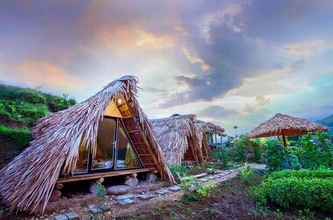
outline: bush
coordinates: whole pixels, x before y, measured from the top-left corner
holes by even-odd
[[[253,185],[255,181],[255,177],[256,175],[252,169],[248,166],[245,166],[245,167],[241,169],[240,174],[240,179],[244,184],[249,185]]]
[[[70,99],[65,95],[63,95],[63,97],[56,96],[50,95],[46,95],[47,103],[48,106],[51,112],[55,112],[63,110],[68,108],[76,104],[76,102],[74,99]]]
[[[218,162],[222,163],[223,168],[224,167],[227,167],[230,159],[229,160],[229,156],[226,148],[224,149],[218,149],[214,150],[211,152],[210,153],[210,157],[217,161]]]
[[[7,137],[14,141],[19,145],[23,147],[23,146],[27,146],[32,138],[32,135],[30,130],[26,128],[11,128],[1,125],[0,126],[0,135]]]
[[[286,157],[286,153],[284,148],[279,141],[275,140],[270,140],[266,143],[266,147],[264,155],[266,161],[265,161],[270,171],[272,171],[281,170],[283,167],[283,163]]]
[[[299,149],[297,153],[303,168],[308,169],[317,169],[321,166],[328,167],[333,167],[333,146],[328,134],[323,132],[322,133],[318,133],[314,135],[309,134],[304,136],[298,141],[296,145]]]
[[[230,149],[230,156],[233,161],[238,162],[246,162],[247,157],[246,153],[246,149],[249,143],[249,139],[246,137],[243,136],[236,140],[235,140],[231,148]]]
[[[181,165],[172,165],[169,167],[171,172],[176,179],[178,183],[179,182],[181,178],[187,176],[188,174],[189,168],[185,166]]]
[[[196,178],[192,177],[186,177],[182,179],[181,184],[181,188],[183,189],[184,193],[183,200],[184,202],[188,202],[199,201],[210,196],[215,192],[217,185],[214,183],[200,184]]]
[[[270,174],[269,178],[274,179],[284,178],[288,177],[307,178],[333,178],[333,170],[324,169],[322,170],[286,170],[274,172]]]
[[[253,189],[253,194],[257,201],[261,205],[266,205],[269,203],[277,205],[283,208],[288,209],[293,207],[301,209],[321,210],[327,212],[332,212],[333,208],[333,180],[330,178],[326,179],[318,178],[307,178],[288,177],[273,179],[269,178],[264,181],[261,185]]]

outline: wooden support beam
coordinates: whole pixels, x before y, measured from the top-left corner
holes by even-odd
[[[126,175],[137,173],[152,172],[154,172],[155,169],[149,168],[144,168],[140,169],[122,170],[121,170],[105,172],[106,173],[99,173],[85,174],[74,176],[59,178],[57,182],[58,184],[63,183],[91,180],[103,178],[110,177]]]

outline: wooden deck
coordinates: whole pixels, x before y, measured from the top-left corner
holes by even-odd
[[[124,175],[128,175],[136,173],[152,172],[156,172],[156,169],[152,168],[144,168],[140,169],[124,170],[113,171],[102,173],[85,174],[67,177],[59,178],[57,182],[58,183],[64,183],[80,181],[91,180],[103,178],[108,177],[120,176]]]

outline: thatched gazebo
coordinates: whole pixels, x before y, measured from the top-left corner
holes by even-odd
[[[150,120],[156,137],[162,149],[167,162],[169,165],[180,164],[184,161],[187,162],[196,162],[200,163],[208,159],[208,141],[207,134],[213,130],[223,132],[224,129],[211,123],[200,121],[197,120],[195,115],[180,115],[176,114],[166,118]]]
[[[250,132],[249,137],[252,138],[268,137],[275,136],[282,137],[284,146],[288,145],[287,144],[286,137],[297,136],[303,135],[310,132],[327,131],[327,128],[320,125],[312,122],[308,120],[279,113],[272,118],[265,122],[261,124]]]
[[[128,174],[133,172],[156,171],[162,179],[174,183],[174,179],[166,163],[160,146],[154,137],[150,123],[141,108],[136,98],[137,88],[137,79],[132,76],[125,76],[112,82],[95,95],[85,101],[70,108],[53,114],[40,120],[33,130],[33,139],[30,144],[31,145],[0,171],[0,196],[13,210],[22,211],[28,211],[32,213],[44,212],[52,194],[55,186],[59,182],[64,183],[73,181],[92,180],[97,178]],[[117,155],[111,152],[118,152]]]

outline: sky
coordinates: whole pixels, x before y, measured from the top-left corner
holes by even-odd
[[[333,114],[333,1],[329,0],[205,0],[163,0],[159,1],[153,0],[59,0],[55,1],[33,0],[0,1],[0,82],[39,89],[56,94],[67,94],[80,102],[89,97],[111,81],[123,75],[134,75],[138,77],[140,89],[138,99],[149,118],[167,117],[175,113],[184,114],[197,114],[198,118],[216,123],[226,128],[228,133],[240,133],[247,132],[276,113],[280,112],[314,120]]]

